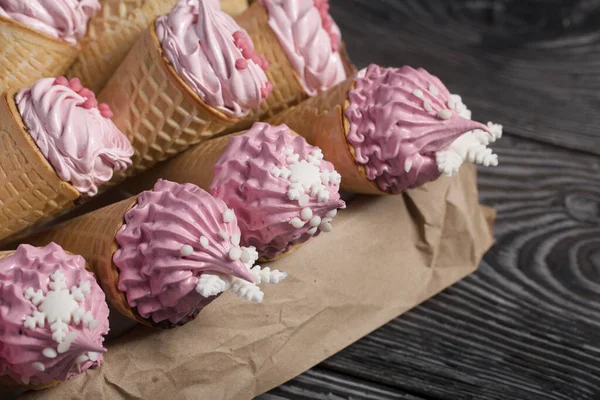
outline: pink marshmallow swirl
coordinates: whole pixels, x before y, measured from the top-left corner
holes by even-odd
[[[235,277],[251,282],[252,278],[248,269],[241,260],[230,257],[231,248],[239,248],[240,231],[235,216],[224,203],[193,184],[179,184],[164,180],[158,180],[153,191],[142,192],[138,197],[137,203],[125,216],[125,223],[115,236],[120,247],[114,254],[113,260],[120,272],[118,289],[126,294],[128,305],[136,308],[140,315],[157,323],[167,320],[174,325],[190,316],[194,316],[217,296],[203,297],[197,289],[200,276],[204,273]]]
[[[320,149],[310,145],[302,137],[294,135],[286,125],[274,126],[264,123],[255,123],[251,129],[244,134],[231,137],[228,147],[215,166],[211,190],[213,195],[222,199],[235,211],[242,234],[242,245],[255,247],[261,257],[271,259],[297,245],[303,243],[321,231],[328,232],[332,229],[331,221],[339,208],[345,208],[345,204],[340,198],[339,191],[340,177],[331,163],[324,160]]]
[[[300,82],[308,95],[313,96],[341,82],[347,78],[341,57],[337,51],[341,36],[340,31],[328,12],[329,5],[327,0],[261,0],[261,4],[266,8],[269,16],[268,23],[278,38],[292,66],[299,76]]]
[[[20,23],[28,26],[38,31],[53,37],[59,38],[71,44],[76,44],[86,33],[88,20],[101,8],[100,4],[98,0],[0,0],[0,16],[15,20]]]
[[[110,180],[114,171],[123,171],[130,165],[133,152],[130,142],[118,129],[110,119],[112,112],[106,104],[98,104],[92,91],[83,87],[77,78],[68,81],[63,77],[57,78],[45,78],[38,81],[30,88],[19,91],[15,99],[24,124],[43,155],[47,159],[61,179],[69,183],[83,195],[92,196],[98,193],[98,186]]]
[[[245,31],[228,15],[220,10],[220,3],[215,0],[180,0],[169,14],[159,17],[156,22],[156,34],[166,57],[182,79],[209,105],[235,117],[243,117],[252,109],[259,107],[261,101],[269,95],[272,89],[264,71],[269,65],[263,57],[255,53],[252,42]]]
[[[104,294],[96,282],[94,275],[85,269],[85,260],[80,256],[67,254],[59,245],[52,243],[43,248],[22,245],[10,256],[0,261],[0,376],[7,375],[16,382],[35,385],[55,380],[64,381],[102,363],[102,353],[106,351],[102,344],[109,329],[108,317],[109,311]]]
[[[436,162],[436,152],[446,149],[459,136],[469,131],[480,129],[492,135],[486,125],[461,117],[450,92],[439,79],[421,68],[416,70],[407,66],[400,68],[385,68],[372,64],[359,72],[349,96],[349,105],[344,113],[350,122],[350,127],[347,137],[349,143],[355,148],[355,160],[365,167],[368,179],[374,181],[383,192],[398,193],[436,179],[441,175]]]

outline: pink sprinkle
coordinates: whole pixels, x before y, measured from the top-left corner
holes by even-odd
[[[105,118],[109,119],[113,117],[113,113],[109,105],[105,103],[102,103],[98,105],[98,109],[99,109],[101,115]]]
[[[95,98],[95,94],[89,89],[87,88],[83,88],[79,91],[79,95],[88,99],[93,98]]]
[[[268,81],[267,81],[264,87],[261,88],[261,97],[266,99],[269,96],[273,89],[273,85]]]
[[[63,76],[60,76],[56,78],[54,82],[54,85],[67,86],[67,87],[69,86],[69,82],[67,78]]]
[[[247,68],[248,68],[248,64],[247,60],[243,58],[240,58],[236,60],[235,65],[238,70],[243,70]]]
[[[264,57],[255,53],[257,57],[253,58],[254,63],[255,62],[265,71],[268,69],[270,64],[269,63]]]
[[[251,48],[246,47],[246,48],[241,49],[243,57],[248,60],[253,58],[254,53]]]
[[[80,81],[79,78],[72,78],[69,82],[69,87],[74,91],[77,93],[79,93],[83,88],[83,86]]]
[[[83,103],[82,107],[85,109],[92,109],[98,106],[97,100],[94,98],[89,98]]]
[[[245,35],[243,31],[237,31],[233,33],[233,36],[234,42],[237,48],[241,47],[241,42],[242,44],[243,39],[245,39]]]

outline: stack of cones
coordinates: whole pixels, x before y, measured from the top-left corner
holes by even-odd
[[[69,67],[75,59],[79,50],[79,47],[37,31],[13,20],[0,16],[0,94],[12,89],[27,87],[39,79],[45,77],[62,75]]]

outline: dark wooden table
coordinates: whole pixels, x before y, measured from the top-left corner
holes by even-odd
[[[471,107],[475,119],[503,123],[506,135],[495,147],[501,163],[497,169],[480,169],[479,181],[481,201],[499,210],[495,231],[497,241],[474,274],[295,379],[259,397],[263,400],[296,399],[489,399],[600,400],[600,0],[561,1],[500,0],[331,0],[333,15],[340,26],[353,60],[360,68],[371,62],[393,66],[422,66],[439,77]]]

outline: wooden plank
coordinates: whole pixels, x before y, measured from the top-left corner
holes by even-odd
[[[495,145],[502,164],[494,169],[480,169],[480,199],[498,210],[495,234],[498,242],[487,255],[476,273],[326,361],[321,366],[338,374],[373,382],[429,398],[455,400],[465,399],[596,400],[600,397],[600,235],[600,158],[507,136]],[[300,378],[288,385],[305,386]]]
[[[441,78],[452,91],[462,95],[465,102],[473,111],[475,119],[490,120],[504,124],[508,132],[600,155],[600,113],[597,108],[600,103],[600,36],[597,29],[600,12],[600,0],[576,1],[556,1],[526,0],[519,1],[481,0],[331,0],[331,10],[343,33],[350,55],[360,68],[372,63],[391,66],[411,65],[424,67]]]
[[[256,398],[256,400],[276,400],[291,399],[300,400],[304,399],[341,400],[345,399],[362,400],[425,400],[425,397],[415,396],[402,392],[395,388],[388,387],[368,381],[363,381],[359,379],[321,368],[314,368],[292,381]]]

